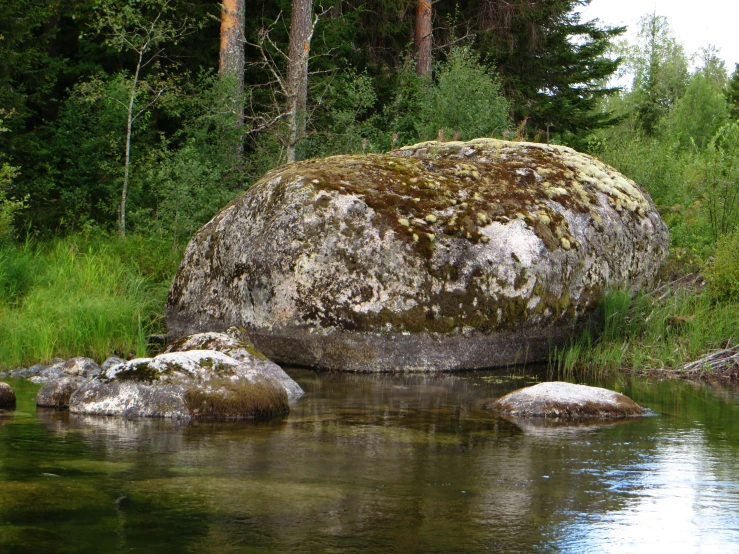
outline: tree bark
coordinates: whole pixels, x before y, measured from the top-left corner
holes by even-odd
[[[227,76],[233,80],[234,86],[231,100],[233,113],[236,117],[238,126],[243,126],[244,116],[243,96],[244,90],[244,73],[245,61],[244,46],[245,0],[223,0],[220,35],[220,59],[219,72],[221,76]]]
[[[307,94],[308,84],[308,66],[313,28],[313,15],[312,0],[293,0],[289,47],[288,55],[289,59],[287,84],[290,119],[289,137],[287,147],[287,162],[296,161],[296,146],[305,135],[306,125]]]
[[[416,70],[419,76],[430,75],[432,64],[432,0],[417,0],[414,41],[415,45],[417,59]]]

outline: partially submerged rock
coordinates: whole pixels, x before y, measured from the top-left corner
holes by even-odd
[[[191,350],[161,354],[153,358],[136,359],[111,367],[99,376],[84,384],[71,395],[69,406],[71,414],[116,415],[128,417],[163,417],[177,419],[208,418],[224,418],[228,419],[261,418],[285,414],[290,410],[287,391],[278,381],[272,379],[253,364],[246,363],[214,350]]]
[[[86,381],[81,377],[63,377],[61,378],[52,380],[46,383],[38,392],[36,398],[36,406],[41,407],[60,409],[68,408],[71,395]]]
[[[361,371],[426,371],[478,368],[545,359],[551,347],[562,344],[587,317],[609,286],[636,290],[652,283],[668,248],[669,234],[645,191],[600,161],[565,147],[482,139],[468,142],[424,143],[385,155],[339,156],[290,164],[272,171],[203,227],[191,241],[170,292],[166,310],[167,324],[173,336],[243,325],[255,346],[274,361],[322,368]]]
[[[300,398],[304,393],[301,387],[280,367],[268,359],[251,344],[248,338],[242,330],[232,327],[225,333],[208,332],[191,335],[180,339],[167,346],[164,352],[182,352],[192,350],[213,350],[223,353],[248,366],[254,371],[259,372],[262,376],[280,384],[286,391],[291,402]]]
[[[607,389],[563,382],[547,382],[516,390],[485,407],[502,414],[522,417],[555,418],[567,419],[588,418],[625,418],[645,415],[647,411],[625,395]]]
[[[16,396],[14,391],[11,386],[6,383],[0,382],[0,409],[14,409],[16,405]]]

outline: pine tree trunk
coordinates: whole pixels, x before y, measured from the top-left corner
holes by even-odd
[[[416,50],[417,62],[416,69],[419,76],[430,75],[432,64],[432,0],[417,0],[417,4],[414,41]]]
[[[220,35],[220,59],[219,72],[222,77],[227,77],[233,81],[234,85],[231,101],[231,109],[235,116],[237,126],[241,128],[244,123],[244,107],[243,102],[245,57],[244,46],[245,0],[223,0]],[[239,139],[237,153],[240,159],[243,153],[243,143]]]
[[[287,85],[290,116],[289,125],[289,135],[287,149],[287,162],[296,161],[296,146],[305,135],[308,79],[308,65],[313,25],[313,17],[312,0],[293,0],[289,48],[288,54],[289,60]]]

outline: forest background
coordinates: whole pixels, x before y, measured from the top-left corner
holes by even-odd
[[[143,355],[150,349],[149,336],[163,332],[163,303],[186,242],[194,231],[268,170],[291,160],[343,153],[380,152],[425,140],[469,139],[484,136],[564,144],[595,155],[648,189],[672,233],[672,253],[663,271],[663,282],[689,283],[632,298],[615,290],[604,300],[605,333],[588,333],[552,359],[565,372],[576,368],[685,371],[686,365],[715,350],[732,354],[739,321],[739,233],[739,69],[730,75],[715,50],[708,48],[690,59],[663,18],[655,14],[642,19],[635,44],[620,39],[624,30],[581,19],[578,11],[588,0],[328,0],[320,5],[309,0],[237,1],[173,0],[4,0],[0,4],[0,367],[12,367],[74,356]],[[699,362],[701,372],[718,366]]]

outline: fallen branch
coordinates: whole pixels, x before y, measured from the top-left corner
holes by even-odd
[[[729,369],[731,365],[739,366],[739,345],[735,345],[731,347],[713,352],[699,359],[689,363],[677,369],[664,370],[674,374],[688,374],[699,373],[707,371],[713,372],[718,371],[723,371]]]

